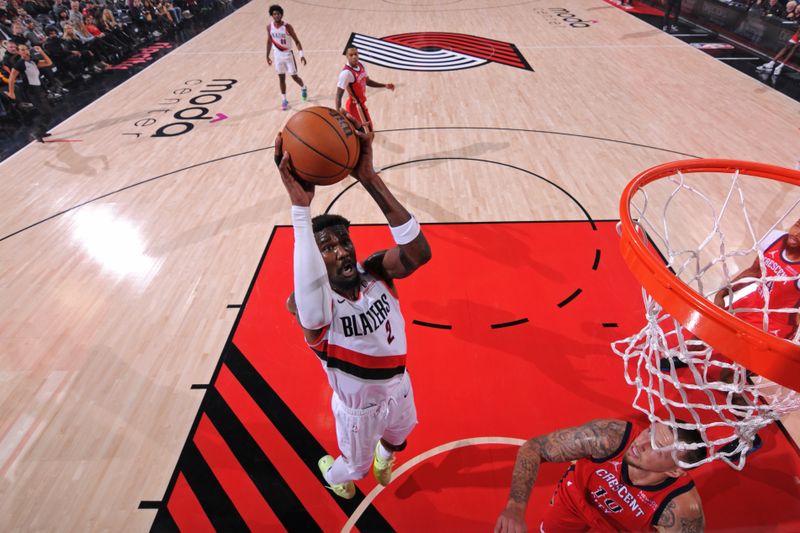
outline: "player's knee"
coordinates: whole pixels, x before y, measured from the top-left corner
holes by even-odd
[[[382,438],[381,440],[381,444],[387,451],[396,452],[400,452],[404,450],[407,446],[407,440],[405,440],[400,444],[394,444]]]

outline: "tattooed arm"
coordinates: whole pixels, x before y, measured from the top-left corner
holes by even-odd
[[[524,519],[528,501],[542,462],[566,462],[586,457],[599,458],[607,457],[620,448],[627,424],[624,420],[594,420],[581,426],[557,431],[531,439],[521,446],[517,456],[512,477],[510,496],[505,509],[498,519],[495,528],[495,533],[514,533],[526,531]]]
[[[658,520],[655,528],[661,533],[670,533],[674,532],[687,533],[700,533],[704,531],[704,517],[701,500],[696,488],[692,488],[691,490],[676,497],[668,503]]]

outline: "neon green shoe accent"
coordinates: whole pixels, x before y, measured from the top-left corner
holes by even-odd
[[[355,487],[352,481],[339,484],[332,484],[327,487],[338,496],[344,499],[350,499],[354,497],[355,493]],[[333,466],[334,460],[331,455],[327,455],[318,460],[318,466],[323,475]]]
[[[380,440],[376,445],[375,453],[373,463],[373,474],[377,481],[384,487],[389,485],[392,475],[392,468],[395,461],[394,455],[389,459],[383,459],[379,452]]]

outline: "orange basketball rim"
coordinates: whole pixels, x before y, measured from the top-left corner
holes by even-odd
[[[631,216],[630,203],[638,190],[656,180],[679,173],[687,174],[705,172],[741,174],[779,181],[800,186],[800,172],[772,165],[734,160],[710,159],[698,159],[672,162],[659,165],[638,174],[623,191],[620,204],[621,236],[620,246],[624,260],[636,278],[652,297],[680,324],[717,351],[756,373],[779,384],[800,392],[800,346],[759,329],[718,307],[694,290],[668,270],[664,262],[646,243]]]

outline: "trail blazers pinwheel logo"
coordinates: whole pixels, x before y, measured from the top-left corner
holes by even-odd
[[[416,71],[451,71],[476,67],[492,62],[526,70],[534,71],[514,44],[465,34],[434,32],[422,32],[401,34],[378,38],[356,33],[352,33],[346,47],[356,46],[362,61],[394,69]]]

